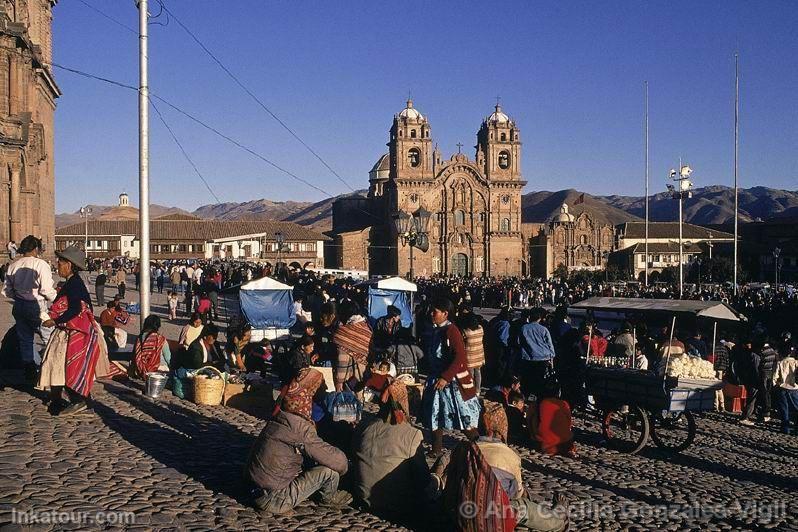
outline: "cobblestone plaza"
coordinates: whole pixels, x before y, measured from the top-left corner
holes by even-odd
[[[200,406],[175,398],[168,392],[156,402],[143,398],[139,384],[111,382],[95,386],[93,411],[69,418],[51,417],[42,401],[17,385],[13,374],[4,373],[0,384],[0,526],[3,531],[31,526],[37,530],[91,529],[186,530],[230,529],[249,530],[390,530],[402,527],[352,507],[338,512],[304,502],[291,517],[264,516],[251,508],[240,479],[248,451],[265,422],[232,408]],[[557,491],[567,496],[573,530],[752,530],[765,528],[794,531],[798,526],[798,507],[795,496],[798,461],[798,439],[778,433],[776,423],[753,427],[739,426],[732,414],[708,414],[698,420],[697,442],[679,455],[667,454],[650,445],[638,455],[619,454],[602,445],[598,421],[581,417],[575,419],[578,458],[550,457],[525,448],[515,447],[523,459],[525,487],[534,499],[548,502]],[[3,302],[0,308],[3,331],[12,324],[10,304]],[[154,294],[154,310],[163,316],[165,295]],[[177,336],[177,324],[165,325],[167,337]],[[452,433],[445,442],[451,448],[461,435]],[[126,327],[131,332],[139,327],[135,322]]]

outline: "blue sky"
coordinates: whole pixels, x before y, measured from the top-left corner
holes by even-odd
[[[353,188],[366,188],[368,169],[385,150],[390,124],[411,91],[417,108],[431,119],[432,135],[447,157],[459,142],[472,147],[481,122],[500,96],[505,111],[517,121],[524,141],[522,167],[528,191],[576,188],[594,194],[643,195],[643,81],[650,82],[651,191],[664,191],[667,173],[681,155],[694,169],[695,186],[732,183],[734,51],[739,49],[741,78],[740,185],[798,189],[798,2],[687,1],[415,2],[360,1],[164,0],[168,6],[268,107],[315,149]],[[123,189],[137,205],[137,94],[55,69],[56,80],[63,91],[56,114],[57,212],[72,211],[85,203],[112,204]],[[173,20],[167,25],[150,25],[151,90],[332,195],[350,190],[236,86]],[[258,199],[317,201],[325,195],[296,181],[161,105],[162,113],[222,202]],[[76,0],[57,4],[54,10],[54,62],[134,85],[138,83],[138,37]],[[151,202],[190,209],[215,202],[155,115],[151,113]],[[136,29],[138,16],[132,0],[84,0],[89,4]]]

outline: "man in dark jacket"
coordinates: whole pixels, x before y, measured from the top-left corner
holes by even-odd
[[[322,505],[333,507],[343,507],[351,502],[352,496],[338,489],[339,480],[348,470],[347,458],[343,452],[320,439],[312,422],[303,416],[281,410],[264,428],[251,451],[244,476],[256,486],[252,492],[255,497],[254,504],[261,511],[276,514],[285,514],[318,491]],[[316,466],[303,469],[303,459],[315,462]]]
[[[744,415],[740,423],[746,425],[753,424],[751,418],[756,410],[760,419],[765,422],[770,420],[772,379],[776,368],[778,357],[776,352],[765,339],[759,339],[755,344],[750,363],[754,369],[753,374],[754,378],[750,379],[746,386],[749,396]]]

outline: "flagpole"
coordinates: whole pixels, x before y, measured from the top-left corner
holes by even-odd
[[[735,98],[734,121],[734,244],[733,248],[734,258],[733,277],[734,295],[736,296],[738,292],[738,157],[739,135],[739,81],[738,58],[738,53],[735,53]]]
[[[645,147],[645,286],[648,287],[649,283],[649,114],[648,91],[648,81],[644,83],[645,89],[644,103],[645,111],[644,141]]]

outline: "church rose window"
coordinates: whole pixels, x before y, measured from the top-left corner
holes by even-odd
[[[411,148],[408,152],[408,162],[411,167],[418,167],[420,163],[420,154],[419,150],[415,148]]]
[[[503,151],[499,153],[498,160],[499,167],[502,169],[508,169],[510,166],[510,156],[507,151]]]

